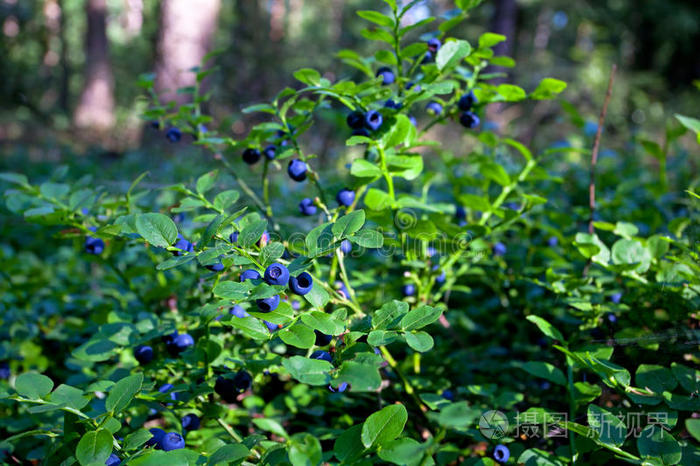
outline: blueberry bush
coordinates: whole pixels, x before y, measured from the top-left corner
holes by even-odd
[[[309,67],[293,73],[300,85],[282,90],[270,101],[244,109],[257,122],[244,138],[235,138],[204,111],[211,96],[200,83],[217,68],[196,67],[197,85],[179,90],[191,103],[161,102],[149,74],[138,79],[149,104],[142,117],[171,144],[191,144],[200,160],[182,162],[194,171],[212,161],[220,167],[171,186],[147,187],[154,176],[144,172],[126,189],[95,185],[91,174],[73,179],[67,166],[36,180],[17,172],[1,173],[5,205],[1,255],[0,452],[6,464],[114,465],[277,464],[303,465],[392,463],[399,465],[466,464],[700,464],[700,374],[698,370],[700,279],[697,178],[686,167],[693,154],[679,150],[683,133],[700,129],[699,120],[680,115],[668,123],[664,145],[635,138],[629,155],[603,154],[598,169],[598,210],[588,211],[589,163],[572,164],[573,157],[590,158],[591,133],[582,145],[558,144],[537,152],[483,124],[487,105],[559,98],[567,84],[547,76],[532,90],[501,82],[497,67],[513,67],[513,61],[491,50],[506,37],[489,32],[468,41],[449,34],[480,1],[458,0],[450,15],[405,26],[401,19],[414,4],[385,0],[376,9],[356,12],[368,24],[362,35],[377,44],[369,58],[347,49],[337,53],[351,78],[334,80]],[[307,137],[316,124],[336,124],[334,162],[323,165]],[[464,136],[457,151],[427,137],[436,125]],[[582,115],[565,103],[561,118],[585,133]],[[639,162],[644,154],[658,161],[659,171]]]

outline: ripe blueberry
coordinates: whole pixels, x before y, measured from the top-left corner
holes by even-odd
[[[229,310],[229,314],[230,314],[236,317],[241,318],[247,317],[250,315],[239,305],[235,305]]]
[[[99,255],[104,251],[105,245],[104,241],[102,239],[96,238],[89,236],[85,237],[85,251],[90,254]]]
[[[349,383],[343,382],[338,385],[337,389],[334,389],[330,384],[329,387],[328,387],[331,392],[337,392],[341,393],[345,391],[347,388]]]
[[[608,313],[606,317],[607,317],[608,321],[613,324],[617,322],[617,317],[612,313]]]
[[[308,293],[312,289],[313,285],[313,280],[310,274],[306,272],[302,272],[298,276],[289,278],[289,284],[290,290],[294,293],[298,295],[304,295]]]
[[[461,124],[465,127],[469,129],[474,129],[480,124],[480,120],[478,116],[474,113],[470,111],[464,111],[460,116],[459,120]]]
[[[261,278],[261,276],[258,271],[257,271],[253,269],[247,269],[240,274],[240,282],[243,282],[249,279],[253,280],[257,280]]]
[[[160,122],[157,120],[152,120],[150,123],[150,127],[153,129],[158,130],[160,129]]]
[[[194,340],[192,336],[186,333],[182,333],[184,334],[179,334],[173,339],[171,343],[167,344],[166,346],[171,355],[175,356],[186,350],[186,349],[194,345]]]
[[[105,466],[117,466],[121,464],[121,460],[120,459],[116,454],[112,453],[105,462]]]
[[[161,439],[165,436],[166,432],[163,430],[159,428],[152,428],[148,430],[151,433],[152,437],[146,442],[146,446],[152,446],[157,445],[159,444]]]
[[[261,155],[259,150],[255,148],[248,148],[243,151],[242,157],[244,162],[250,165],[257,163],[261,159]]]
[[[222,399],[228,403],[234,403],[239,393],[234,383],[231,379],[221,376],[216,379],[214,390]]]
[[[408,115],[409,120],[414,127],[418,126],[417,125],[417,120],[412,115]]]
[[[309,198],[304,198],[299,204],[299,208],[300,212],[304,215],[309,216],[316,214],[318,208],[314,204],[313,200]]]
[[[152,361],[154,354],[152,347],[147,345],[138,345],[134,350],[134,355],[138,362],[142,365],[146,364]]]
[[[553,237],[548,238],[547,242],[548,244],[548,246],[553,247],[557,246],[558,242],[558,238],[555,236],[551,236]]]
[[[345,239],[341,242],[340,247],[340,249],[342,253],[346,255],[350,253],[352,250],[352,244],[349,240]]]
[[[215,272],[220,272],[224,270],[224,265],[221,263],[223,262],[220,262],[216,263],[204,266],[209,270]]]
[[[383,120],[382,114],[375,110],[371,110],[366,113],[365,118],[365,124],[368,129],[375,131],[381,127]]]
[[[337,291],[343,298],[348,299],[349,299],[350,295],[348,290],[344,283],[340,281],[336,281],[335,284]]]
[[[170,451],[178,449],[183,449],[185,446],[185,441],[183,437],[179,433],[175,432],[171,432],[166,434],[161,438],[160,445],[161,449],[165,451]]]
[[[352,129],[359,129],[363,128],[364,124],[364,114],[359,111],[354,111],[347,115],[346,121],[347,125]]]
[[[472,90],[470,92],[462,96],[458,101],[458,108],[463,111],[469,111],[478,101]]]
[[[267,160],[271,160],[275,159],[277,149],[275,145],[269,145],[264,148],[263,153]]]
[[[166,383],[157,390],[161,393],[167,393],[171,391],[174,387],[172,384]],[[171,392],[173,393],[170,393],[170,399],[174,401],[178,400],[177,399],[177,395],[175,392]]]
[[[496,256],[504,256],[507,250],[506,245],[500,242],[498,242],[494,244],[493,249],[493,254]]]
[[[434,101],[430,101],[426,106],[426,110],[430,113],[434,114],[435,115],[439,115],[442,113],[443,109],[442,105],[438,102]]]
[[[267,267],[264,273],[264,279],[267,284],[272,285],[287,285],[289,278],[289,272],[287,268],[283,265],[279,263],[273,263]]]
[[[330,363],[332,362],[332,356],[326,351],[318,350],[314,352],[313,352],[310,357],[311,359],[324,360]]]
[[[415,294],[416,290],[415,285],[411,284],[405,284],[407,285],[403,285],[402,290],[403,295],[407,297],[409,296],[413,296]]]
[[[355,199],[355,192],[348,188],[344,188],[337,193],[336,199],[339,205],[347,207],[351,206]]]
[[[620,303],[622,297],[622,293],[616,292],[618,293],[613,293],[610,297],[610,299],[613,303],[618,304]]]
[[[427,42],[428,48],[429,51],[433,54],[437,53],[441,46],[441,41],[437,38],[432,38]]]
[[[181,423],[183,431],[187,432],[188,431],[195,430],[199,429],[201,422],[200,418],[196,414],[190,413],[182,417]]]
[[[180,250],[178,251],[173,251],[173,255],[177,256],[181,256],[185,253],[192,252],[194,248],[192,243],[185,239],[182,235],[178,233],[177,240],[172,246]]]
[[[266,326],[271,333],[277,331],[279,328],[278,324],[275,324],[271,322],[267,321],[263,321]]]
[[[269,312],[275,310],[278,306],[280,302],[279,294],[271,297],[256,300],[256,304],[261,312]]]
[[[9,379],[11,375],[11,371],[8,362],[4,361],[0,363],[0,379]]]
[[[452,391],[448,389],[443,391],[441,396],[445,399],[449,400],[450,401],[454,401],[454,395]]]
[[[429,51],[427,51],[421,63],[423,64],[427,64],[433,61],[433,54]]]
[[[239,232],[232,232],[229,237],[229,241],[232,243],[237,243],[239,235]]]
[[[382,78],[382,84],[387,85],[392,84],[395,80],[395,76],[391,68],[387,67],[382,67],[377,70],[376,76]]]
[[[446,275],[444,271],[441,271],[440,275],[438,275],[435,279],[435,283],[439,284],[443,284],[446,280]]]
[[[510,450],[504,445],[500,444],[495,447],[493,454],[494,459],[500,463],[506,463],[510,456]]]
[[[391,99],[389,99],[385,102],[384,106],[385,108],[396,109],[394,110],[399,110],[402,108],[402,104]]]
[[[174,127],[170,127],[166,133],[166,138],[172,143],[176,143],[180,141],[182,136],[181,132],[178,128]]]
[[[406,91],[407,90],[411,90],[416,93],[421,92],[422,89],[420,85],[417,85],[413,82],[407,82],[405,86]]]
[[[242,370],[237,372],[233,379],[234,386],[239,392],[243,392],[247,390],[251,387],[252,383],[252,377],[246,370]]]
[[[289,162],[287,171],[290,178],[298,182],[305,181],[307,174],[307,167],[306,163],[298,159],[294,159]]]
[[[329,345],[332,340],[332,335],[327,335],[317,330],[314,330],[316,338],[315,339],[315,345],[318,346],[325,346]]]

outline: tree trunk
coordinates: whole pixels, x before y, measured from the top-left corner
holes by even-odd
[[[86,47],[85,81],[78,105],[74,115],[74,122],[77,127],[105,131],[111,128],[114,122],[114,99],[113,94],[114,80],[108,54],[108,42],[106,34],[106,0],[87,0],[87,24]]]
[[[195,84],[195,74],[189,71],[192,67],[199,66],[205,56],[210,50],[213,37],[217,24],[217,19],[220,7],[220,0],[163,0],[161,4],[160,21],[160,28],[158,40],[158,53],[156,67],[156,89],[160,93],[162,102],[174,101],[178,103],[183,103],[187,101],[189,96],[184,94],[177,94],[177,89]]]

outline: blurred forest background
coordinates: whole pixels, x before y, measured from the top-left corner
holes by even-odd
[[[140,73],[157,71],[159,88],[164,91],[188,84],[192,74],[185,72],[211,50],[223,51],[211,62],[219,67],[206,85],[214,93],[209,109],[222,131],[242,138],[251,122],[239,111],[248,104],[267,100],[285,86],[298,86],[291,73],[300,67],[314,67],[333,80],[354,75],[354,71],[341,64],[335,53],[348,47],[371,55],[374,45],[361,36],[367,23],[357,18],[354,11],[384,5],[380,0],[0,0],[0,146],[3,153],[27,160],[59,159],[67,154],[60,148],[70,146],[73,153],[119,155],[141,149],[157,139],[163,145],[163,136],[148,130],[139,115],[147,104],[136,82]],[[640,137],[662,144],[666,125],[675,123],[673,113],[697,116],[700,102],[700,1],[691,0],[485,0],[465,23],[450,31],[450,35],[473,41],[484,31],[504,33],[509,39],[497,53],[512,56],[517,63],[505,80],[531,91],[542,77],[556,77],[570,84],[559,103],[519,104],[490,110],[483,127],[506,132],[540,148],[592,134],[612,62],[620,67],[606,124],[611,128],[606,144],[621,144]],[[426,0],[414,8],[406,21],[417,21],[426,16],[448,16],[455,3],[450,0]],[[313,136],[320,147],[343,122],[342,114]]]

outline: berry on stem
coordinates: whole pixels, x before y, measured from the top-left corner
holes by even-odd
[[[186,239],[180,234],[178,232],[177,239],[173,245],[173,247],[179,249],[179,251],[173,251],[173,255],[177,256],[181,256],[185,253],[192,252],[194,248],[192,243]]]
[[[267,160],[271,160],[275,159],[276,155],[277,147],[274,145],[269,145],[264,148],[263,153]]]
[[[312,353],[310,357],[311,359],[324,360],[330,363],[332,363],[332,356],[326,351],[321,350],[317,350]]]
[[[430,113],[434,114],[435,115],[439,115],[443,112],[443,107],[440,103],[435,101],[430,101],[426,106],[426,110]]]
[[[469,129],[473,129],[480,125],[480,120],[478,116],[474,113],[470,111],[464,111],[460,116],[459,120],[462,125],[463,126]]]
[[[337,193],[336,199],[339,205],[347,207],[351,206],[355,199],[355,192],[348,188],[344,188]]]
[[[167,130],[166,135],[167,140],[172,143],[178,143],[181,139],[182,135],[181,131],[177,128],[176,127],[172,127]]]
[[[152,347],[147,345],[138,345],[134,350],[134,356],[137,361],[142,365],[146,364],[152,361],[154,354]]]
[[[182,428],[185,432],[199,429],[201,422],[200,418],[196,414],[190,413],[182,418],[181,422]]]
[[[352,129],[360,129],[364,127],[365,117],[363,113],[359,111],[354,111],[347,115],[346,121],[347,125]]]
[[[294,293],[298,295],[304,295],[311,291],[313,287],[313,280],[310,274],[306,272],[301,272],[298,276],[289,278],[289,284],[290,290]]]
[[[171,432],[165,434],[161,439],[159,443],[162,450],[166,451],[170,451],[178,449],[183,449],[185,446],[185,441],[183,437],[179,433],[175,432]]]
[[[264,273],[264,279],[267,284],[272,285],[287,285],[289,278],[289,272],[287,268],[283,265],[279,263],[273,263],[267,267]]]
[[[261,159],[261,154],[259,150],[255,148],[248,148],[243,151],[242,157],[244,162],[250,165],[257,163]]]
[[[466,112],[470,110],[478,101],[472,90],[470,92],[462,96],[459,100],[457,104],[459,109]]]
[[[307,167],[306,163],[298,159],[294,159],[289,162],[287,171],[289,176],[294,180],[298,182],[301,182],[305,180],[307,176]]]
[[[100,255],[104,251],[105,245],[104,241],[102,239],[89,236],[85,237],[85,251],[90,254],[96,255]]]
[[[261,312],[269,312],[275,310],[278,306],[280,302],[280,298],[278,294],[274,296],[270,297],[256,300],[256,304]]]
[[[121,464],[121,460],[120,459],[116,454],[112,453],[107,459],[105,462],[105,466],[117,466]]]
[[[371,110],[366,113],[365,118],[365,124],[368,129],[375,131],[380,128],[383,122],[383,117],[377,110]]]
[[[382,67],[377,70],[376,76],[382,78],[382,84],[387,85],[392,84],[395,80],[395,76],[393,71],[388,67]]]
[[[416,290],[415,285],[411,284],[404,284],[402,288],[402,292],[404,296],[409,297],[407,296],[412,296],[415,294]]]
[[[304,198],[299,204],[299,209],[302,215],[311,216],[317,213],[317,208],[312,199],[308,198]]]
[[[257,280],[261,278],[261,276],[259,272],[253,269],[247,269],[240,274],[240,279],[239,277],[240,282],[243,282],[249,279],[253,280]]]
[[[345,239],[341,241],[340,248],[341,252],[346,255],[350,253],[352,250],[352,244],[349,240]]]
[[[493,455],[494,459],[500,463],[506,463],[510,457],[510,453],[509,449],[505,445],[499,444],[494,449]]]
[[[332,335],[328,335],[321,332],[317,330],[314,330],[316,338],[315,341],[315,345],[318,346],[325,346],[329,345],[332,340]]]
[[[427,44],[428,46],[428,50],[433,54],[437,53],[440,48],[442,44],[440,40],[437,38],[433,38],[429,40],[428,40]]]
[[[166,347],[171,355],[176,356],[190,347],[194,345],[194,340],[192,336],[186,333],[176,335],[172,341],[166,344]]]

